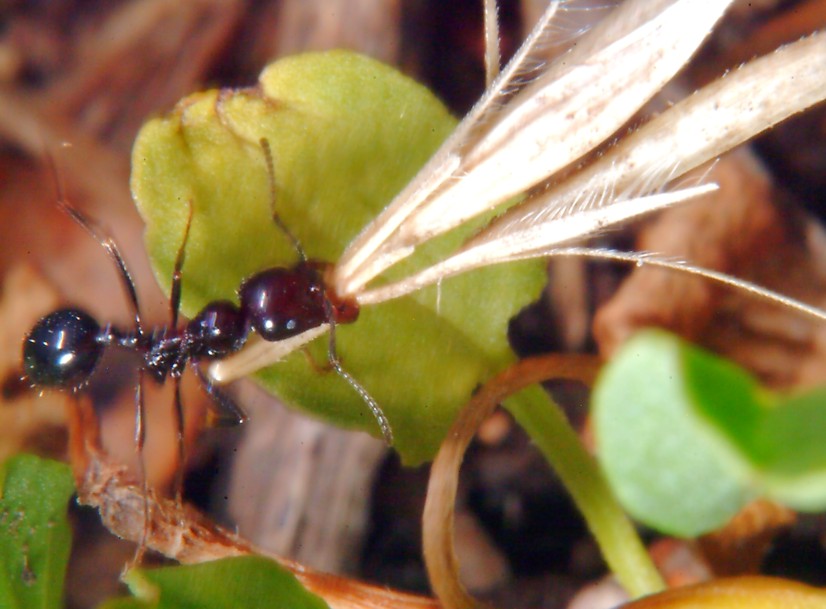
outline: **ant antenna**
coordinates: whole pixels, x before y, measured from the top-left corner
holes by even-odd
[[[332,303],[324,292],[324,313],[329,326],[328,360],[331,366],[359,395],[367,405],[378,423],[387,445],[393,445],[393,433],[387,417],[376,401],[360,383],[343,368],[336,352],[336,321]],[[302,263],[307,263],[306,255],[298,240],[285,224],[279,215],[276,208],[277,190],[272,152],[267,138],[261,138],[260,142],[263,152],[267,168],[270,188],[271,213],[273,221],[289,239],[298,253]]]
[[[136,331],[140,336],[144,334],[138,298],[135,285],[124,259],[112,237],[107,235],[103,229],[90,219],[85,216],[70,203],[66,194],[65,187],[52,153],[46,151],[46,158],[55,182],[57,193],[57,204],[59,208],[76,222],[101,245],[116,265],[118,273],[125,290],[134,315]]]
[[[275,178],[274,164],[270,145],[266,138],[261,138],[260,142],[263,152],[267,169],[270,192],[271,215],[274,222],[291,242],[298,255],[302,262],[307,262],[307,257],[298,239],[289,229],[283,221],[277,211],[276,205],[277,195],[277,186]]]
[[[188,202],[188,214],[183,237],[182,243],[177,253],[173,272],[170,297],[171,317],[171,327],[176,328],[179,315],[182,286],[182,270],[185,260],[185,252],[188,241],[193,215],[193,205],[191,199]]]
[[[376,400],[371,396],[364,386],[360,383],[348,372],[342,366],[336,350],[336,324],[332,304],[325,294],[324,302],[325,312],[329,326],[328,360],[332,368],[348,383],[367,405],[377,422],[387,445],[391,446],[394,441],[392,429],[388,419]]]

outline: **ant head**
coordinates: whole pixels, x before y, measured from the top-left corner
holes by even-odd
[[[23,363],[25,374],[32,384],[37,387],[53,387],[71,389],[77,389],[85,384],[93,371],[104,349],[104,345],[97,340],[101,330],[95,319],[83,311],[75,309],[62,309],[43,317],[32,329],[26,338],[23,347]]]

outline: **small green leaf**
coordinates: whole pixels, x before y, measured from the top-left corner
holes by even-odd
[[[68,466],[29,455],[18,455],[6,461],[0,469],[0,572],[0,607],[19,609],[59,609],[63,604],[63,586],[70,549],[71,533],[66,514],[67,504],[74,490],[73,481]]]
[[[199,93],[182,101],[170,115],[147,123],[140,133],[133,151],[132,192],[146,225],[146,243],[159,283],[169,287],[173,262],[180,247],[190,202],[194,212],[183,272],[183,312],[191,316],[212,299],[236,299],[235,291],[243,279],[270,266],[291,266],[298,258],[271,219],[269,187],[260,138],[267,138],[273,151],[279,213],[311,258],[334,262],[349,242],[413,176],[456,125],[440,102],[425,88],[383,64],[345,51],[289,57],[266,68],[257,88]],[[363,309],[357,322],[337,329],[338,348],[344,367],[368,389],[388,415],[400,454],[411,465],[432,457],[458,410],[477,386],[514,359],[506,340],[507,321],[536,297],[544,282],[543,263],[534,261],[492,268],[448,280],[439,289],[429,288],[403,299]],[[378,426],[361,398],[335,373],[320,373],[303,353],[296,353],[257,376],[263,386],[289,403],[342,426],[363,429],[378,436]],[[463,241],[472,225],[438,240],[387,274],[388,278],[428,265]],[[309,349],[317,365],[326,362],[327,340],[321,337]]]
[[[628,341],[605,368],[597,381],[593,394],[594,423],[600,461],[609,480],[620,500],[632,515],[647,525],[677,536],[696,536],[724,525],[754,494],[744,481],[743,472],[745,466],[730,443],[701,415],[685,373],[686,354],[695,364],[712,362],[710,355],[697,355],[694,348],[662,331],[651,330],[641,332]],[[706,397],[716,395],[722,399],[716,403],[750,402],[755,385],[746,381],[742,372],[728,363],[716,367],[712,363],[709,378],[694,383],[708,382],[704,389]],[[736,425],[737,416],[728,412],[728,418]]]
[[[102,605],[100,609],[195,609],[256,609],[324,609],[329,606],[319,597],[307,591],[293,575],[271,560],[254,556],[244,556],[185,566],[177,566],[154,569],[134,569],[128,572],[124,579],[136,599],[113,599]]]

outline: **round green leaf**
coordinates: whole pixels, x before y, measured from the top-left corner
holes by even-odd
[[[266,137],[273,151],[278,212],[311,258],[334,262],[353,237],[370,221],[415,174],[456,124],[444,108],[426,89],[385,65],[353,53],[338,51],[287,58],[266,68],[256,88],[199,93],[181,101],[171,114],[145,124],[133,149],[132,192],[146,225],[146,244],[159,282],[168,287],[190,206],[194,212],[183,274],[183,312],[191,316],[210,300],[234,297],[242,279],[268,267],[292,265],[298,257],[270,217],[270,193],[260,139]],[[388,415],[404,461],[413,464],[432,457],[456,412],[478,385],[513,359],[506,340],[507,321],[538,294],[544,280],[543,264],[530,262],[487,269],[450,280],[406,298],[364,309],[357,323],[338,328],[339,353],[346,369],[368,389]],[[378,436],[378,426],[363,401],[335,373],[322,373],[300,352],[258,375],[258,381],[287,402],[343,426],[364,429]],[[469,226],[438,240],[388,274],[388,278],[428,264],[459,244],[473,227]],[[326,339],[318,339],[309,349],[317,365],[326,362]]]
[[[700,413],[694,394],[684,372],[686,351],[698,359],[693,348],[663,331],[652,330],[641,332],[628,341],[602,372],[595,386],[593,396],[594,422],[600,462],[619,499],[632,515],[644,523],[664,532],[685,537],[695,536],[715,529],[724,524],[754,495],[742,477],[745,466],[732,446]],[[705,377],[708,392],[717,392],[728,400],[749,401],[754,388],[735,367],[728,365]]]

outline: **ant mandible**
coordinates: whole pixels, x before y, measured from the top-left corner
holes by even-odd
[[[242,281],[238,290],[239,306],[227,300],[217,300],[209,303],[185,325],[178,327],[184,258],[192,216],[192,203],[183,239],[175,261],[170,299],[171,319],[169,326],[146,330],[143,325],[134,281],[114,240],[70,204],[56,170],[58,206],[100,243],[115,264],[134,314],[135,324],[130,330],[122,330],[108,324],[102,326],[87,312],[78,308],[61,308],[40,319],[28,334],[23,345],[23,363],[25,379],[36,388],[57,388],[77,392],[87,384],[105,349],[114,346],[137,352],[142,359],[136,385],[136,414],[135,435],[137,449],[141,455],[145,439],[145,408],[142,391],[144,373],[160,383],[171,377],[174,383],[174,400],[180,467],[184,458],[183,430],[184,426],[180,387],[180,378],[189,363],[205,391],[217,406],[219,421],[239,424],[246,420],[246,414],[212,383],[201,367],[201,362],[224,358],[240,350],[253,330],[267,341],[279,341],[329,323],[328,363],[364,400],[373,414],[387,443],[393,443],[391,427],[381,408],[363,386],[343,368],[336,352],[335,325],[355,321],[360,310],[354,301],[340,299],[326,287],[323,278],[324,263],[308,260],[299,242],[282,222],[275,205],[276,191],[272,154],[267,139],[261,139],[261,144],[268,172],[272,219],[292,243],[300,260],[293,268],[276,267],[262,271]],[[180,496],[181,480],[176,491]]]

